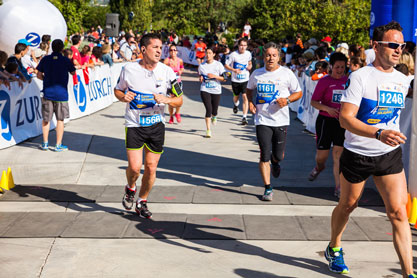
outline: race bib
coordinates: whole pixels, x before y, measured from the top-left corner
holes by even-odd
[[[400,87],[393,84],[384,85],[386,84],[378,86],[378,107],[397,108],[404,108],[404,95],[402,91],[400,91]]]
[[[246,79],[247,76],[246,73],[241,73],[237,74],[237,79]]]
[[[258,82],[257,87],[256,104],[261,104],[270,103],[274,100],[275,100],[278,95],[279,95],[278,91],[275,90],[275,84],[271,84],[259,83]]]
[[[217,82],[212,80],[207,80],[205,83],[205,87],[208,88],[216,88],[217,86]]]
[[[162,116],[159,114],[156,114],[152,115],[140,115],[139,118],[139,122],[141,126],[146,127],[151,126],[162,121]]]
[[[203,50],[200,46],[199,48],[198,46],[197,51],[202,52]]]
[[[129,89],[131,91],[136,94],[135,98],[130,103],[130,109],[139,110],[143,109],[150,108],[154,107],[156,104],[153,94],[146,94],[136,91]]]
[[[245,70],[247,66],[246,64],[243,64],[235,62],[233,64],[233,68],[236,69]]]
[[[335,103],[340,103],[342,96],[345,91],[346,90],[333,90],[332,98],[332,102]]]

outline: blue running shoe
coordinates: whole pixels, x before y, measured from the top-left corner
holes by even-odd
[[[60,144],[57,144],[55,148],[56,153],[57,152],[60,152],[68,150],[68,147],[64,145]]]
[[[329,270],[335,273],[344,274],[350,273],[348,268],[345,264],[343,256],[343,250],[341,247],[337,248],[332,248],[331,249],[329,245],[328,246],[325,251],[325,257],[328,262],[329,260]]]
[[[409,278],[417,278],[417,275],[413,274],[409,274],[408,277]]]
[[[45,151],[49,150],[49,147],[48,142],[43,142],[41,146],[41,149]]]
[[[262,201],[272,201],[273,197],[273,192],[272,188],[270,189],[265,189],[264,195],[262,197]]]

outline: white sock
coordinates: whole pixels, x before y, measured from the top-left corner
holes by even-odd
[[[136,191],[136,184],[134,188],[130,188],[130,186],[128,185],[125,186],[127,187],[132,191]]]
[[[245,114],[244,113],[243,118],[247,118],[247,114]]]
[[[238,99],[236,103],[235,101],[234,104],[235,106],[239,106],[240,102]]]
[[[140,203],[142,201],[147,201],[147,199],[143,199],[139,197],[138,196],[137,203]]]

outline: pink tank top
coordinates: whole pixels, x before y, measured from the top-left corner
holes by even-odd
[[[176,74],[178,78],[177,77],[178,82],[181,82],[180,69],[183,68],[184,68],[182,64],[181,66],[180,60],[177,60],[177,64],[173,66],[173,63],[171,63],[171,61],[174,62],[173,61],[169,56],[168,58],[169,66],[171,67]]]

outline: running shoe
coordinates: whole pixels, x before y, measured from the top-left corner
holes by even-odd
[[[413,274],[409,274],[408,277],[409,278],[417,278],[417,275]]]
[[[55,147],[55,151],[58,152],[67,151],[68,149],[68,147],[66,146],[61,144],[57,144]]]
[[[272,188],[270,189],[265,189],[264,193],[262,197],[262,201],[272,201],[273,197],[273,192]]]
[[[271,160],[271,171],[272,175],[274,178],[278,178],[280,176],[280,172],[281,170],[279,162],[273,162],[272,157]]]
[[[341,247],[337,248],[332,248],[328,245],[325,251],[325,257],[326,259],[329,263],[329,270],[335,273],[344,274],[350,273],[348,268],[345,264],[343,256],[343,250]]]
[[[233,110],[234,115],[235,114],[238,113],[238,106],[234,105]]]
[[[152,217],[152,213],[149,210],[147,206],[147,201],[145,200],[143,200],[139,202],[136,202],[136,205],[135,210],[138,215],[143,218],[148,218],[148,219]]]
[[[131,210],[133,206],[135,196],[136,192],[136,188],[135,190],[130,189],[130,188],[127,184],[125,187],[125,193],[123,197],[122,202],[123,207],[127,210]]]
[[[49,150],[49,147],[48,142],[43,142],[41,146],[41,149],[45,151]]]
[[[246,118],[244,117],[243,116],[241,124],[244,125],[248,125],[248,122]]]
[[[179,113],[175,113],[175,118],[176,116],[177,123],[181,123],[181,115]]]
[[[217,124],[217,117],[213,116],[211,119],[212,124],[215,125]]]
[[[206,136],[204,137],[209,138],[211,138],[212,134],[211,136],[211,130],[206,130]]]
[[[170,116],[169,122],[167,123],[172,124],[174,123],[174,120],[173,116]]]
[[[309,181],[313,181],[317,178],[320,173],[320,172],[324,170],[324,168],[320,170],[319,170],[315,167],[310,173],[308,179]]]

